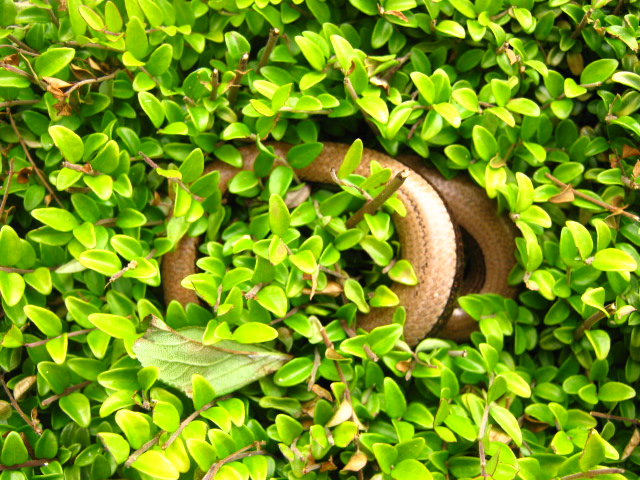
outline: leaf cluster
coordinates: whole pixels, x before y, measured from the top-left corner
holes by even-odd
[[[640,225],[638,216],[640,104],[638,1],[416,0],[192,0],[0,0],[0,370],[0,479],[211,479],[469,479],[638,479],[637,389],[640,378]],[[354,174],[364,143],[394,156],[409,152],[424,158],[446,177],[469,175],[510,215],[520,233],[510,282],[523,287],[517,300],[490,295],[463,296],[459,303],[480,325],[465,346],[429,337],[412,350],[402,340],[403,309],[389,286],[417,282],[410,264],[398,260],[392,213],[411,214],[393,197],[353,228],[346,220],[389,180],[390,172],[372,163],[366,176]],[[183,236],[204,236],[197,273],[183,282],[203,299],[203,305],[163,304],[159,265]],[[337,185],[306,190],[294,171],[312,163],[327,139],[354,145],[336,173]],[[218,173],[204,170],[214,159],[240,168],[243,144],[255,145],[261,152],[254,169],[234,176],[223,200]],[[355,329],[355,317],[375,307],[395,309],[394,323],[366,332]],[[271,139],[295,144],[284,159],[274,155]]]

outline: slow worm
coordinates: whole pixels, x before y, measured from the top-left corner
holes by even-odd
[[[510,297],[515,296],[515,290],[507,284],[507,277],[514,264],[514,228],[505,216],[497,216],[495,203],[487,198],[485,191],[463,179],[445,180],[436,172],[421,165],[421,159],[407,156],[402,158],[402,163],[374,150],[365,149],[356,174],[368,175],[370,162],[375,160],[395,174],[409,167],[413,171],[398,192],[398,197],[406,206],[408,213],[406,217],[392,216],[401,247],[401,257],[411,262],[420,283],[414,287],[396,284],[392,288],[407,311],[405,326],[405,339],[409,345],[415,345],[428,334],[460,341],[466,340],[478,324],[455,304],[458,293],[495,293]],[[162,263],[162,274],[165,303],[176,300],[183,305],[199,302],[195,292],[181,286],[182,278],[195,273],[198,239],[184,236],[175,251],[164,255]],[[343,144],[325,143],[323,151],[310,166],[295,171],[301,181],[331,184],[330,168],[339,166],[349,147]],[[359,318],[358,325],[367,330],[390,323],[394,308],[372,308],[370,313]],[[219,161],[207,165],[207,172],[216,169],[220,172],[220,191],[225,193],[229,180],[240,170]],[[259,152],[255,146],[240,148],[244,160],[243,169],[250,171]],[[274,143],[275,155],[285,158],[291,146],[283,143]],[[465,244],[468,258],[464,266],[462,240]]]

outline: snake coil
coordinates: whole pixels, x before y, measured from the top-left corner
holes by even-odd
[[[405,324],[405,339],[412,347],[428,334],[460,341],[466,340],[477,325],[461,308],[454,306],[458,293],[496,293],[508,297],[515,296],[515,290],[507,284],[507,277],[514,264],[514,228],[507,218],[496,215],[496,207],[482,189],[463,179],[446,181],[436,172],[423,166],[417,157],[403,157],[401,162],[374,150],[364,149],[360,165],[354,173],[367,176],[371,160],[375,160],[395,174],[410,167],[412,173],[398,191],[398,198],[406,205],[408,213],[404,218],[394,214],[393,219],[401,247],[401,257],[412,263],[419,282],[415,287],[395,283],[392,288],[407,312]],[[184,236],[175,251],[165,255],[161,264],[165,303],[176,300],[183,305],[199,302],[195,292],[181,286],[182,279],[195,272],[198,239]],[[325,142],[322,152],[310,166],[295,171],[302,181],[331,184],[330,168],[339,166],[350,146]],[[359,318],[357,325],[368,330],[391,322],[393,308],[372,308],[370,313]],[[207,165],[207,172],[216,170],[220,172],[220,190],[224,193],[231,178],[241,170],[219,161]],[[254,146],[240,148],[244,170],[251,170],[260,151]],[[285,158],[291,145],[273,142],[276,155]],[[467,250],[467,266],[463,265],[464,249]]]

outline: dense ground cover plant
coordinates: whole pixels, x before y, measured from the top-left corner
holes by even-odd
[[[1,328],[0,479],[63,478],[212,478],[474,478],[482,475],[497,479],[638,478],[636,388],[640,374],[640,317],[637,312],[640,232],[636,204],[640,93],[636,2],[409,0],[292,1],[0,0],[0,138],[1,142],[0,259]],[[364,334],[346,328],[358,309],[395,302],[378,278],[396,252],[388,213],[403,206],[392,201],[355,230],[344,231],[344,220],[362,203],[358,189],[320,190],[303,197],[290,169],[311,162],[327,139],[352,143],[357,138],[390,154],[415,152],[446,175],[470,175],[509,212],[521,232],[512,282],[524,284],[518,301],[472,295],[461,302],[481,325],[466,346],[429,338],[412,351],[402,341],[398,323]],[[214,350],[216,340],[262,353],[273,373],[237,390],[257,375],[251,371],[225,385],[211,370],[191,367],[174,377],[163,359],[180,353],[144,349],[143,333],[158,345],[195,344],[224,367],[247,358]],[[213,307],[163,305],[158,263],[182,235],[207,233],[194,286]],[[255,143],[266,150],[258,170],[235,177],[224,209],[214,173],[202,177],[204,162],[212,158],[239,165],[238,144]],[[269,174],[273,161],[263,141],[275,139],[300,145]],[[393,280],[412,282],[410,266],[385,271]],[[357,259],[367,274],[349,281],[348,257]],[[339,177],[345,178],[358,158],[358,142]],[[346,270],[337,277],[320,268],[337,263]],[[286,205],[298,193],[297,207]]]

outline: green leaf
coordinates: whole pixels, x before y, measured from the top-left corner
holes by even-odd
[[[452,98],[465,109],[477,113],[479,110],[479,103],[478,98],[474,90],[467,88],[460,88],[452,91]]]
[[[403,284],[412,286],[418,284],[418,280],[414,270],[411,264],[406,260],[402,259],[397,261],[389,271],[388,274],[391,279],[396,282]]]
[[[590,256],[593,250],[593,241],[589,231],[580,223],[573,221],[567,221],[566,224],[572,235],[576,246],[582,259],[585,260]]]
[[[8,307],[12,307],[18,304],[24,295],[26,285],[25,282],[26,274],[24,279],[20,274],[13,272],[8,272],[0,271],[0,293],[2,298]],[[49,272],[47,268],[47,272]]]
[[[128,21],[125,36],[125,42],[127,51],[133,55],[137,60],[141,60],[146,56],[149,45],[147,35],[143,25],[138,17],[133,17]]]
[[[82,160],[84,152],[84,144],[79,136],[68,128],[61,125],[52,125],[48,130],[56,146],[60,151],[64,158],[71,163],[77,163]]]
[[[582,472],[586,472],[592,469],[601,463],[606,458],[606,443],[595,429],[591,429],[589,433],[587,439],[584,449],[580,457],[579,462],[580,468]]]
[[[521,397],[525,398],[529,398],[531,395],[531,389],[529,383],[524,379],[516,372],[511,371],[507,371],[502,373],[499,375],[505,379],[509,391]]]
[[[344,284],[344,291],[346,298],[355,303],[359,311],[363,313],[369,313],[370,308],[366,301],[363,289],[359,282],[353,279],[347,279]]]
[[[498,79],[491,79],[491,88],[495,98],[498,106],[503,107],[506,105],[511,97],[511,88],[508,82]]]
[[[299,422],[288,415],[282,414],[276,415],[275,424],[278,435],[281,441],[288,445],[292,444],[294,440],[302,434],[303,428]]]
[[[522,443],[522,433],[517,420],[513,414],[507,409],[498,405],[494,404],[490,408],[490,414],[507,435],[509,435],[519,447]]]
[[[69,211],[53,207],[46,207],[48,208],[35,209],[31,213],[34,218],[43,223],[58,231],[65,232],[71,231],[80,225],[75,216]]]
[[[9,225],[4,225],[0,230],[0,265],[5,266],[15,266],[20,260],[22,256],[22,245],[19,237],[15,230]]]
[[[62,331],[62,323],[59,317],[54,313],[48,309],[32,305],[26,305],[23,310],[27,316],[38,328],[42,333],[50,337],[60,335]]]
[[[232,339],[242,344],[263,343],[276,339],[278,336],[278,331],[269,325],[257,322],[247,322],[247,323],[240,325],[233,333]]]
[[[387,123],[389,116],[389,112],[387,103],[379,97],[367,96],[366,97],[358,98],[356,101],[362,110],[381,123]]]
[[[312,274],[316,273],[317,269],[317,264],[316,259],[312,252],[308,250],[303,250],[289,256],[290,262],[302,271],[307,274]]]
[[[88,26],[97,31],[101,31],[106,26],[99,14],[90,8],[82,4],[79,8],[79,12],[80,16],[84,19]]]
[[[200,340],[204,332],[203,327],[191,327],[177,331],[170,328],[159,319],[154,318],[144,336],[134,343],[133,349],[143,366],[157,366],[160,370],[160,379],[190,395],[192,391],[191,376],[198,373],[211,384],[217,395],[224,395],[234,391],[278,369],[290,359],[289,355],[258,345],[245,345],[229,340],[223,340],[213,345],[203,345]],[[179,357],[182,367],[178,370],[171,367]],[[258,295],[267,289],[280,287],[266,286]]]
[[[457,109],[452,104],[448,103],[441,103],[433,105],[434,110],[444,118],[449,124],[455,128],[460,127],[461,123],[461,118],[459,113]]]
[[[585,335],[591,344],[594,349],[597,359],[602,360],[606,359],[609,353],[611,344],[611,340],[609,335],[606,331],[602,330],[586,330]]]
[[[580,76],[580,84],[590,84],[604,82],[615,72],[619,64],[618,60],[614,59],[600,59],[589,63],[589,64],[585,67]]]
[[[90,314],[88,318],[93,325],[111,336],[117,338],[126,338],[135,335],[136,331],[135,325],[128,319],[122,316],[112,314],[98,313]]]
[[[498,147],[495,137],[487,129],[480,125],[475,125],[472,132],[472,137],[474,146],[479,155],[483,160],[488,161],[497,153]]]
[[[339,35],[331,35],[330,40],[339,63],[343,72],[348,72],[351,66],[352,60],[356,55],[355,51],[349,42],[343,37]]]
[[[155,479],[162,480],[176,480],[180,477],[180,473],[173,464],[162,452],[155,450],[151,450],[145,452],[137,458],[137,459],[131,466],[138,471]]]
[[[463,39],[465,38],[465,30],[463,26],[456,22],[451,20],[441,20],[436,25],[436,31],[444,35],[458,38]]]
[[[101,441],[105,449],[114,459],[117,465],[119,465],[125,462],[129,456],[130,452],[129,444],[121,435],[107,432],[101,432],[97,434],[97,438]]]
[[[370,305],[373,307],[391,307],[399,305],[400,301],[395,293],[385,285],[380,285],[375,289],[374,296],[370,300]]]
[[[622,84],[633,88],[640,91],[640,75],[632,72],[623,71],[621,72],[617,72],[612,75],[611,80],[617,83],[621,83]]]
[[[77,392],[72,393],[59,399],[59,406],[69,417],[81,427],[88,428],[91,422],[91,415],[89,399],[84,394]]]
[[[160,128],[164,122],[165,115],[163,107],[158,97],[148,92],[140,92],[138,95],[138,100],[143,110],[147,115],[156,129]]]
[[[292,168],[296,169],[303,168],[310,165],[320,154],[323,150],[324,146],[322,143],[316,142],[314,143],[307,143],[294,146],[287,152],[287,161]]]
[[[158,4],[158,3],[152,0],[138,0],[140,6],[152,27],[157,27],[163,24],[164,16],[163,11]]]
[[[122,264],[117,255],[112,252],[105,250],[90,250],[82,253],[78,259],[81,265],[85,267],[96,271],[104,275],[109,276],[115,275],[117,273],[122,269]]]
[[[6,467],[12,467],[23,463],[29,460],[29,454],[18,432],[14,431],[10,431],[4,440],[1,453],[0,454],[0,464]]]
[[[211,384],[200,374],[192,374],[192,395],[194,407],[197,410],[201,408],[208,403],[215,399],[216,396],[215,391]]]
[[[435,87],[433,82],[430,77],[420,72],[411,72],[410,76],[413,82],[417,87],[420,94],[428,104],[432,104],[435,99]]]
[[[313,361],[307,357],[298,357],[285,364],[275,373],[273,379],[276,384],[282,387],[287,387],[299,384],[307,380],[312,372],[313,370]]]
[[[157,77],[163,75],[170,67],[173,56],[173,48],[171,44],[165,43],[156,48],[147,61],[145,67],[150,74]]]
[[[277,236],[282,237],[285,235],[290,225],[291,217],[289,210],[281,196],[276,194],[272,194],[269,199],[269,223],[271,231]]]
[[[289,308],[288,301],[283,289],[274,285],[270,285],[260,290],[256,296],[256,299],[259,304],[274,314],[278,318],[284,317],[287,313]]]
[[[293,108],[294,111],[308,111],[312,112],[321,110],[323,107],[322,103],[317,98],[310,96],[305,95],[299,98]]]
[[[467,0],[449,0],[449,3],[457,10],[461,13],[468,18],[472,19],[476,18],[476,13],[474,5],[471,1]]]
[[[57,73],[68,65],[75,56],[75,50],[72,48],[53,48],[48,50],[36,58],[34,66],[36,73],[42,77],[52,77]]]
[[[315,43],[309,39],[303,36],[296,36],[294,39],[301,50],[304,56],[313,68],[318,71],[322,71],[324,68],[326,60],[322,49]]]
[[[603,271],[632,272],[636,270],[638,266],[635,259],[627,253],[621,250],[614,248],[608,248],[598,251],[595,255],[592,263],[590,264],[597,269]]]
[[[348,150],[343,160],[337,173],[338,178],[343,179],[355,171],[359,165],[361,161],[363,150],[363,144],[361,139],[356,139],[351,145]]]
[[[604,402],[620,402],[634,398],[636,395],[635,389],[623,383],[617,382],[607,382],[599,388],[597,396],[598,400]]]
[[[538,117],[540,114],[540,107],[536,103],[531,100],[527,98],[516,98],[512,99],[507,103],[506,108],[513,112],[521,114],[527,116]]]

